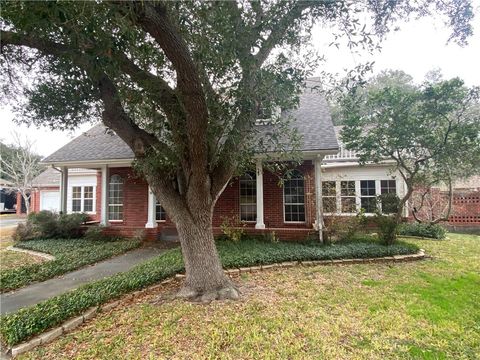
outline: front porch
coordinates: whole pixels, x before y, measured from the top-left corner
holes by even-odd
[[[320,165],[324,156],[317,156],[312,159],[304,161],[296,170],[294,178],[285,178],[283,186],[280,185],[281,175],[265,171],[262,160],[256,161],[256,171],[251,173],[248,181],[243,177],[232,179],[220,197],[215,207],[212,227],[215,235],[222,234],[221,226],[226,218],[237,219],[247,234],[262,234],[274,232],[276,236],[283,240],[299,240],[318,235],[318,229],[323,227],[321,178]],[[131,237],[142,236],[149,240],[175,240],[175,226],[150,190],[146,181],[136,176],[128,163],[117,162],[105,164],[67,164],[57,167],[61,174],[60,189],[60,212],[71,212],[73,208],[71,203],[75,202],[77,209],[84,209],[87,200],[93,203],[90,214],[92,218],[104,227],[107,234]],[[74,191],[69,183],[69,169],[80,167],[97,170],[97,181],[92,200],[85,195],[86,190],[77,186]]]

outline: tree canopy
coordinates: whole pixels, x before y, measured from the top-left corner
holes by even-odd
[[[341,101],[345,125],[341,133],[347,147],[356,151],[362,163],[393,160],[396,167],[407,184],[408,192],[402,201],[402,205],[407,201],[415,187],[429,187],[440,182],[450,183],[456,178],[480,173],[480,88],[467,88],[461,79],[442,80],[436,75],[433,80],[427,80],[420,85],[416,85],[407,77],[403,77],[406,81],[383,82],[380,87],[377,82],[363,89],[354,89]]]
[[[183,296],[220,296],[220,289],[231,289],[221,296],[234,294],[222,270],[214,245],[211,225],[213,206],[229,180],[255,154],[271,148],[285,149],[284,142],[290,139],[280,125],[289,119],[270,118],[277,131],[261,137],[257,136],[256,120],[260,109],[290,108],[295,106],[305,78],[314,70],[319,57],[309,50],[312,25],[321,22],[339,38],[348,38],[348,46],[362,46],[371,50],[397,21],[412,16],[440,15],[452,30],[451,40],[464,44],[471,33],[472,6],[469,1],[418,1],[414,4],[404,1],[244,1],[197,1],[182,2],[164,1],[54,1],[44,2],[2,1],[1,35],[3,86],[6,95],[17,99],[20,93],[27,100],[16,107],[25,121],[63,129],[73,128],[82,122],[100,119],[126,142],[135,153],[137,170],[144,177],[176,225],[180,235],[187,273]],[[33,79],[25,79],[25,74],[33,75]]]

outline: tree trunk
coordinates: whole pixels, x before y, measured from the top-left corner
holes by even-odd
[[[205,302],[209,302],[216,299],[238,299],[239,292],[224,272],[217,251],[213,235],[211,223],[212,218],[211,215],[204,219],[193,218],[188,216],[183,216],[175,222],[179,234],[186,272],[186,278],[182,288],[178,294],[179,297],[194,300]]]

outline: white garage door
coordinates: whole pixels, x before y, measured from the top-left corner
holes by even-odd
[[[59,210],[60,196],[59,191],[41,191],[40,194],[40,210],[47,210],[54,211],[58,212]]]

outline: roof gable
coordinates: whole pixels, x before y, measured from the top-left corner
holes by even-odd
[[[327,101],[317,90],[319,80],[315,78],[307,79],[305,89],[300,96],[299,105],[296,109],[286,111],[281,115],[293,118],[292,126],[296,128],[302,139],[298,150],[306,152],[307,151],[338,150],[338,145]],[[114,132],[108,131],[104,124],[98,124],[41,161],[48,164],[59,163],[85,161],[134,160],[134,154],[128,145],[118,136]],[[260,125],[260,133],[272,132],[274,125]]]

